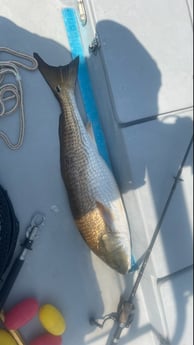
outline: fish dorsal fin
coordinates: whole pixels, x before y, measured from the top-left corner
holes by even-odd
[[[77,74],[79,62],[79,57],[77,57],[68,64],[63,66],[57,66],[59,67],[49,65],[36,53],[34,53],[34,56],[38,63],[38,66],[39,70],[50,87],[54,93],[55,95],[59,95],[64,89],[74,89],[77,77]]]
[[[113,226],[114,219],[113,215],[110,210],[107,206],[98,201],[96,201],[97,206],[101,213],[106,224],[110,230],[113,230],[114,224]]]

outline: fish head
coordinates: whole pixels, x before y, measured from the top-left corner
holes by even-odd
[[[130,270],[131,266],[130,248],[130,244],[128,240],[124,235],[123,233],[118,233],[108,232],[102,236],[101,241],[101,247],[103,254],[103,260],[112,268],[118,272],[122,274],[125,274]]]
[[[97,201],[98,210],[99,209],[102,217],[104,221],[105,231],[101,238],[100,245],[100,250],[102,254],[101,256],[104,261],[112,268],[118,272],[122,274],[126,274],[130,270],[131,266],[131,246],[130,242],[129,237],[126,232],[118,230],[124,225],[120,220],[120,216],[116,217],[111,208]]]

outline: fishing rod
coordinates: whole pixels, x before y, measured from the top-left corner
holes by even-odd
[[[151,254],[162,224],[177,186],[178,182],[183,181],[181,178],[182,171],[188,157],[191,147],[193,143],[193,136],[192,136],[182,161],[179,167],[176,175],[174,178],[174,182],[171,188],[169,195],[165,204],[159,220],[157,225],[155,229],[151,240],[147,250],[144,257],[142,264],[137,276],[136,280],[129,297],[127,300],[121,301],[119,303],[117,311],[104,316],[101,322],[97,319],[91,318],[90,323],[102,329],[106,321],[111,319],[117,323],[117,327],[116,328],[110,345],[118,344],[121,337],[122,332],[125,328],[129,328],[134,318],[135,311],[134,300],[139,286],[149,259]]]

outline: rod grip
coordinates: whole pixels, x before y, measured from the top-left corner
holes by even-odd
[[[116,330],[115,331],[112,341],[110,345],[118,344],[121,336],[121,334],[123,330],[123,328],[119,326],[118,326]]]

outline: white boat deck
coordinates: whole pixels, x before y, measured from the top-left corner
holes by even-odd
[[[114,171],[124,199],[130,223],[134,254],[137,260],[144,254],[161,214],[177,171],[192,136],[193,125],[192,15],[192,0],[135,1],[85,0],[88,18],[86,27],[80,26],[80,32],[89,68],[92,84]],[[60,109],[56,100],[38,71],[32,72],[21,70],[26,118],[25,138],[22,148],[17,151],[10,151],[0,139],[0,184],[8,191],[20,223],[20,240],[22,240],[31,217],[36,211],[43,212],[46,217],[45,225],[25,263],[6,304],[6,310],[22,299],[33,296],[39,300],[40,304],[51,303],[61,310],[66,319],[67,329],[63,337],[63,345],[109,345],[113,323],[108,321],[103,330],[91,326],[88,320],[90,315],[101,316],[116,310],[121,295],[128,296],[135,278],[133,272],[124,278],[110,269],[91,253],[76,229],[70,211],[66,192],[60,174],[58,128]],[[161,228],[160,233],[137,295],[135,319],[129,331],[124,331],[120,341],[121,345],[192,345],[192,307],[193,289],[192,284],[193,226],[192,211],[193,205],[192,190],[193,164],[190,151],[182,176],[183,182],[179,183]],[[70,61],[71,53],[61,12],[63,8],[74,5],[77,1],[59,0],[26,1],[0,0],[0,45],[31,54],[38,52],[49,64],[62,65]],[[18,115],[0,119],[0,130],[5,130],[13,140],[17,140],[18,126]],[[27,342],[44,331],[36,318],[21,330]],[[101,47],[97,54],[89,54],[88,47],[94,37],[97,31]],[[9,57],[0,53],[0,61]]]

